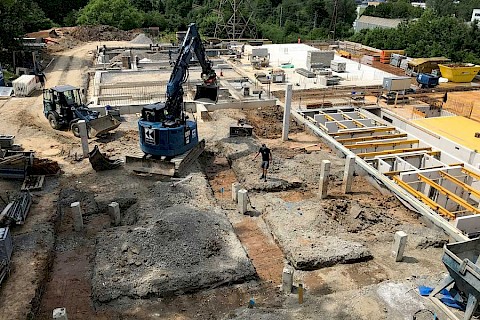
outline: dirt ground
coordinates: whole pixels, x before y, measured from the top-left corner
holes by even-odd
[[[352,194],[345,195],[340,192],[343,160],[336,157],[322,142],[302,131],[301,127],[293,126],[289,142],[280,141],[282,112],[273,108],[246,112],[233,110],[212,112],[212,121],[199,123],[199,133],[207,142],[206,150],[188,174],[192,174],[192,180],[185,182],[182,195],[168,186],[169,181],[157,177],[132,175],[124,169],[95,173],[87,160],[75,161],[75,153],[79,153],[80,145],[70,132],[52,130],[43,115],[41,95],[0,101],[0,127],[3,133],[16,135],[15,142],[36,151],[39,156],[58,161],[63,172],[57,177],[48,177],[46,187],[36,195],[26,225],[13,229],[15,247],[12,272],[0,290],[0,319],[51,319],[53,308],[66,306],[69,319],[376,319],[408,319],[418,308],[433,308],[412,291],[419,284],[435,286],[445,271],[441,263],[442,250],[431,237],[443,239],[440,233],[427,234],[426,229],[416,215],[403,207],[393,198],[386,198],[362,177],[355,177]],[[95,289],[111,284],[97,282],[96,270],[99,248],[113,247],[113,241],[105,242],[106,234],[115,239],[115,233],[106,206],[112,201],[118,201],[122,214],[121,229],[128,233],[151,227],[157,217],[152,208],[165,209],[187,204],[205,212],[214,211],[222,212],[238,239],[244,257],[248,257],[255,269],[256,277],[235,281],[220,281],[218,285],[207,285],[183,292],[179,290],[165,295],[152,291],[144,295],[121,294],[102,303],[95,296]],[[297,256],[309,248],[319,244],[320,236],[332,236],[359,242],[371,252],[370,260],[347,264],[333,264],[326,267],[295,271],[294,285],[303,284],[305,288],[305,303],[299,306],[296,294],[284,295],[279,291],[283,268],[292,263],[292,252]],[[65,83],[81,86],[98,42],[92,42],[58,54],[47,74],[47,87]],[[105,138],[90,139],[91,148],[96,144],[110,157],[119,158],[130,152],[138,152],[138,138],[134,124],[121,125],[115,133]],[[268,184],[259,180],[259,163],[251,160],[261,143],[265,143],[272,149],[274,160]],[[393,233],[404,228],[410,235],[405,262],[395,263],[390,255]],[[317,194],[320,162],[324,159],[332,159],[332,175],[328,199],[320,200]],[[231,184],[236,181],[249,189],[250,204],[248,214],[241,215],[231,197]],[[228,139],[229,125],[242,118],[248,119],[255,128],[255,138]],[[84,211],[84,231],[75,233],[68,205],[79,200]],[[117,278],[123,272],[126,281],[137,286],[136,273],[126,268],[114,274]],[[0,181],[1,190],[18,190],[19,182]],[[411,302],[404,308],[405,301],[392,298],[408,290]],[[160,281],[156,271],[148,275],[153,285]],[[255,300],[255,309],[246,309],[250,300]],[[357,213],[351,214],[354,206],[361,206]],[[324,251],[309,249],[315,255]],[[173,218],[171,225],[182,224]],[[119,261],[115,260],[110,265],[113,269]],[[198,272],[197,278],[202,279],[204,273]],[[108,268],[108,262],[103,261],[103,268]],[[154,261],[156,257],[148,257],[146,261]]]

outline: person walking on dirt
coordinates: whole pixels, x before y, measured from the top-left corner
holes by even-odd
[[[263,171],[262,170],[262,175],[259,179],[264,179],[264,181],[267,181],[267,173],[270,163],[272,160],[272,154],[270,149],[264,144],[262,144],[262,146],[259,150],[255,156],[252,161],[256,159],[260,153],[261,155],[262,153],[262,160],[261,167]]]
[[[39,72],[37,75],[42,88],[42,89],[45,88],[45,83],[46,77],[44,73],[43,72]]]

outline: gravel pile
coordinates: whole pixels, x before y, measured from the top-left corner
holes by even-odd
[[[132,44],[141,44],[148,45],[153,44],[153,41],[144,34],[142,33],[140,34],[138,34],[134,39],[129,42]]]

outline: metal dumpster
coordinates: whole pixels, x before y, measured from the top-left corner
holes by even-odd
[[[443,289],[455,283],[456,287],[468,297],[468,300],[464,316],[464,320],[469,320],[477,308],[480,297],[480,238],[471,240],[448,244],[444,248],[444,253],[442,261],[450,274],[431,292],[430,297],[433,297]]]

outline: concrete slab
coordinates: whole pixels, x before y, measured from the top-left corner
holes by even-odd
[[[105,302],[125,296],[134,298],[156,296],[167,296],[175,293],[196,291],[203,288],[215,287],[225,284],[236,283],[255,278],[256,272],[245,251],[235,234],[231,225],[222,211],[206,211],[184,206],[174,206],[163,211],[159,209],[154,214],[157,219],[151,219],[148,224],[134,227],[122,227],[106,231],[98,236],[92,284],[93,297],[96,301]]]

